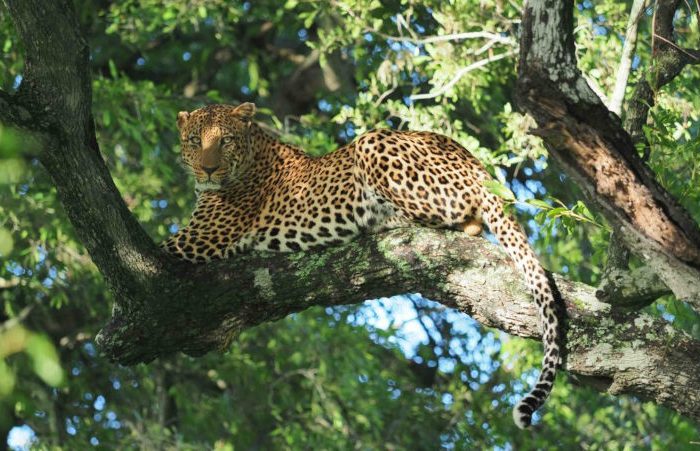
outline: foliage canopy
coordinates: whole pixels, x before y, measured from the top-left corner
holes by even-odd
[[[31,430],[37,447],[79,449],[88,444],[114,448],[325,449],[539,448],[548,446],[621,449],[687,447],[699,440],[697,426],[674,413],[637,399],[607,397],[562,376],[540,419],[543,427],[528,436],[516,432],[509,413],[513,402],[530,385],[540,357],[539,344],[509,338],[415,295],[372,301],[359,306],[312,310],[245,332],[228,353],[196,359],[181,356],[131,368],[109,365],[90,341],[109,314],[110,292],[66,220],[50,178],[34,157],[35,149],[13,129],[0,128],[0,295],[3,305],[0,333],[0,432]],[[605,262],[609,231],[603,219],[581,201],[581,194],[559,168],[552,167],[539,140],[526,133],[532,122],[512,107],[521,5],[497,0],[423,1],[334,0],[329,2],[185,0],[95,2],[75,0],[80,22],[90,45],[98,139],[107,165],[131,211],[157,242],[184,224],[193,204],[193,186],[177,163],[176,112],[213,102],[257,102],[260,119],[286,139],[319,156],[375,126],[438,131],[458,139],[503,182],[494,189],[510,197],[548,269],[596,285]],[[660,93],[645,132],[652,146],[650,163],[659,180],[700,221],[700,73],[687,70]],[[612,92],[631,2],[608,1],[578,3],[576,37],[580,69],[601,94]],[[23,53],[6,10],[0,9],[0,88],[12,92],[22,84]],[[648,311],[666,318],[670,325],[700,338],[699,319],[686,305],[669,296]],[[628,93],[649,65],[651,13],[644,15]],[[676,17],[679,44],[698,47],[698,10],[684,9]]]

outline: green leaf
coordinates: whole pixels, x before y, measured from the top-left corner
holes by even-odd
[[[258,64],[256,60],[250,59],[248,62],[249,86],[249,88],[253,91],[257,90],[259,82],[259,68]]]
[[[0,157],[13,157],[18,155],[22,151],[23,143],[26,143],[22,133],[14,129],[8,127],[4,127],[0,123]]]
[[[551,208],[551,206],[546,202],[542,200],[538,199],[531,199],[527,201],[528,204],[534,206],[534,207],[547,210]]]
[[[6,257],[12,252],[14,245],[14,240],[11,232],[4,228],[0,228],[0,257]]]
[[[0,360],[0,399],[12,393],[15,383],[15,375],[13,371],[9,368],[5,360]]]
[[[568,213],[568,209],[561,207],[556,207],[547,212],[547,217],[550,218],[555,218],[564,214]]]
[[[304,25],[306,28],[310,28],[313,24],[316,16],[318,12],[318,9],[307,14],[305,18],[304,19]]]
[[[486,188],[492,193],[506,200],[511,201],[515,201],[515,196],[513,192],[508,188],[504,185],[497,181],[493,180],[488,180],[483,183]]]
[[[43,381],[52,386],[58,386],[62,384],[64,378],[63,371],[60,365],[57,353],[52,343],[45,336],[37,334],[32,334],[27,344],[27,352],[32,359],[35,372]]]
[[[108,63],[110,76],[114,79],[116,79],[118,76],[118,70],[116,66],[116,65],[112,59],[110,59]]]

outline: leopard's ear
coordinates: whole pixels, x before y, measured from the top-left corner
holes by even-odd
[[[236,107],[233,111],[233,113],[246,120],[251,120],[256,112],[256,107],[254,103],[246,102]]]
[[[179,129],[182,129],[186,123],[188,118],[189,118],[190,113],[185,111],[180,111],[177,116],[177,125]]]

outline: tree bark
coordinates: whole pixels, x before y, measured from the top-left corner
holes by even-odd
[[[518,104],[534,117],[539,127],[533,133],[542,137],[551,155],[594,201],[626,246],[656,272],[677,297],[688,302],[700,312],[700,229],[690,216],[666,190],[657,183],[652,172],[638,156],[629,134],[622,128],[619,117],[609,111],[586,83],[576,64],[573,34],[573,1],[531,0],[525,8],[517,89]],[[658,8],[675,8],[678,1],[659,2]]]
[[[1,95],[0,121],[33,131],[44,146],[39,159],[52,176],[64,208],[81,241],[116,294],[113,317],[96,339],[102,351],[115,362],[131,364],[182,351],[195,356],[228,346],[241,330],[314,306],[346,304],[399,293],[417,292],[474,317],[483,324],[523,337],[540,337],[536,311],[518,272],[513,270],[503,253],[486,241],[451,232],[412,228],[365,236],[350,244],[317,252],[276,256],[253,254],[214,264],[197,266],[174,260],[160,252],[128,210],[109,175],[96,141],[91,110],[91,93],[87,46],[79,31],[70,0],[50,2],[35,0],[5,0],[26,49],[25,77],[18,95]],[[615,226],[626,234],[629,247],[639,252],[643,245],[651,246],[654,262],[666,269],[664,280],[668,285],[674,268],[685,278],[698,262],[696,232],[683,214],[631,155],[630,141],[586,87],[574,67],[570,0],[563,9],[551,5],[546,12],[535,1],[525,17],[521,96],[540,122],[556,156],[601,202]],[[598,387],[615,394],[628,393],[654,400],[700,421],[700,364],[697,360],[700,344],[661,321],[643,314],[624,311],[595,299],[595,288],[557,277],[568,319],[565,371],[595,377]],[[583,166],[592,148],[618,170],[616,181],[624,181],[620,193],[611,192]],[[646,196],[641,204],[657,228],[646,234],[635,214],[636,195]],[[543,58],[548,50],[539,45],[544,31],[558,59]],[[551,23],[565,26],[561,41]],[[528,100],[539,92],[541,107]],[[546,86],[555,95],[542,95],[541,88]],[[560,64],[564,73],[547,71]],[[542,20],[542,13],[550,13],[550,22]]]
[[[133,301],[147,299],[149,295],[140,293],[161,272],[160,251],[129,211],[112,180],[99,149],[95,133],[92,112],[92,83],[89,68],[89,49],[82,35],[70,0],[59,0],[50,2],[15,0],[5,0],[6,4],[25,49],[25,66],[23,81],[17,94],[13,96],[3,95],[4,101],[25,120],[19,123],[13,122],[11,117],[3,117],[7,124],[30,130],[40,139],[43,149],[39,158],[56,185],[59,198],[82,243],[119,296]]]

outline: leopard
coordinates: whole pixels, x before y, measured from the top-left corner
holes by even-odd
[[[362,233],[370,233],[408,224],[437,228],[456,229],[473,236],[481,234],[485,223],[522,274],[537,306],[544,350],[541,371],[534,387],[513,408],[513,419],[519,428],[531,426],[533,413],[545,403],[553,388],[560,354],[557,317],[554,290],[525,233],[503,201],[489,186],[492,177],[481,162],[454,139],[441,134],[425,131],[407,131],[379,128],[364,133],[348,144],[320,157],[313,157],[298,147],[282,142],[254,119],[256,104],[247,102],[236,106],[220,104],[208,105],[190,112],[182,111],[176,114],[182,164],[195,178],[196,205],[188,223],[167,239],[162,246],[170,254],[192,263],[206,263],[250,251],[298,252],[313,251],[348,242]]]

